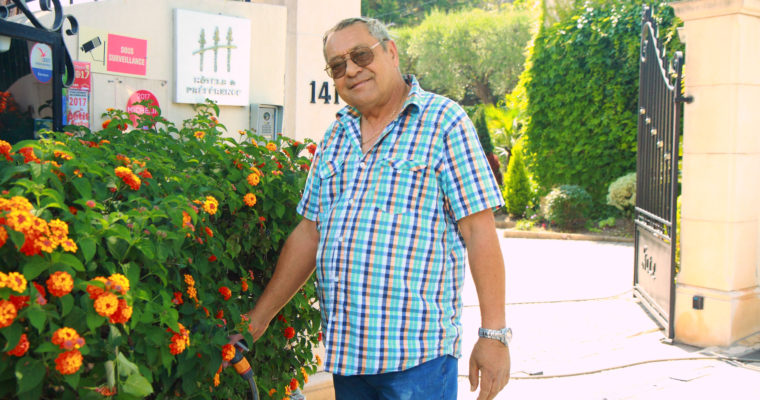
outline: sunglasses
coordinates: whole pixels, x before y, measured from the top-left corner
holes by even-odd
[[[328,63],[325,70],[330,78],[338,79],[344,76],[347,68],[347,64],[346,55],[348,55],[352,62],[358,66],[363,68],[372,63],[374,59],[373,49],[383,42],[380,41],[369,47],[364,46],[358,47],[340,56],[336,56],[341,60]]]

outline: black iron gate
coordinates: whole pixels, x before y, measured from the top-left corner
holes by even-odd
[[[642,303],[667,331],[668,338],[674,338],[673,320],[675,289],[675,244],[678,240],[676,236],[676,203],[679,190],[678,177],[679,134],[682,103],[689,100],[681,95],[683,55],[678,51],[669,64],[663,46],[657,41],[657,27],[650,8],[646,7],[643,14],[640,57],[637,182],[635,217],[636,230],[635,239],[634,293],[642,299]]]

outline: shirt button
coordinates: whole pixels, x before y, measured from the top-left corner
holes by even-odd
[[[359,165],[361,169],[365,168],[366,167],[366,163],[365,162],[361,162]]]

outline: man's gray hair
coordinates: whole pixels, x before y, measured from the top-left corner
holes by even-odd
[[[387,50],[387,46],[385,42],[391,40],[391,38],[384,24],[377,19],[364,17],[350,17],[352,18],[347,18],[340,21],[333,27],[326,32],[323,37],[323,52],[326,62],[327,60],[325,48],[328,37],[333,33],[341,30],[358,23],[363,23],[367,28],[371,36],[372,36],[380,42],[383,50]]]

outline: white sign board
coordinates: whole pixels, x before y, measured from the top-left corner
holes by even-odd
[[[243,106],[249,104],[251,27],[249,19],[178,9],[174,9],[175,73],[175,102],[180,103],[203,103],[208,98],[220,105],[236,105]]]

